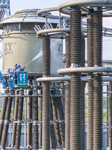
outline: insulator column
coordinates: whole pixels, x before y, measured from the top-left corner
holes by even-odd
[[[65,146],[66,150],[70,150],[70,82],[68,81],[66,82],[65,93]],[[70,66],[70,34],[66,34],[66,68],[69,68]]]
[[[20,149],[20,145],[21,135],[21,125],[23,110],[23,101],[24,97],[19,97],[18,109],[18,113],[17,120],[18,121],[17,126],[16,134],[15,147],[16,150]],[[24,94],[24,90],[22,89],[20,89],[20,94],[18,95],[23,96]]]
[[[39,145],[41,148],[42,144],[42,123],[39,123]],[[39,100],[39,120],[42,121],[42,98],[40,97]],[[39,91],[39,93],[41,96],[41,91]]]
[[[37,95],[37,90],[35,87],[33,90],[33,122],[34,120],[33,127],[33,149],[36,150],[38,149],[38,121],[37,123],[38,119],[38,98],[36,97]]]
[[[50,124],[50,143],[51,149],[56,149],[56,140],[54,128],[54,124],[52,124],[54,123]],[[50,120],[53,121],[53,113],[51,100],[50,102]]]
[[[96,73],[94,79],[94,130],[93,141],[94,139],[93,146],[93,150],[98,150],[102,149],[102,80],[101,78],[102,74],[100,73]],[[94,31],[93,29],[94,36],[94,40],[93,38],[94,44],[94,65],[95,67],[99,67],[102,66],[102,11],[101,7],[95,7],[94,10],[94,14],[93,18],[94,24]]]
[[[49,128],[49,124],[50,126],[49,122],[50,118],[49,120],[49,108],[50,92],[50,83],[48,82],[44,82],[43,85],[43,114],[42,121],[43,119],[42,123],[43,121],[42,128],[42,136],[43,150],[50,150],[50,143]],[[50,76],[50,40],[48,36],[47,36],[43,38],[43,76]]]
[[[55,101],[57,101],[56,97],[51,97],[52,108],[53,112],[53,120],[58,120],[57,111],[57,102]],[[59,147],[61,145],[61,141],[59,129],[59,123],[54,123],[55,132],[56,136],[57,144]],[[56,92],[57,91],[53,90],[51,91],[54,96],[56,93]]]
[[[19,97],[16,97],[15,100],[15,105],[14,116],[14,120],[17,121],[18,111],[19,101]],[[16,146],[15,145],[15,143],[16,133],[17,123],[13,123],[13,127],[12,138],[12,147]],[[19,93],[19,90],[16,90],[15,96],[16,95],[20,94]]]
[[[87,128],[88,130],[87,135],[88,133],[87,138],[87,149],[89,150],[93,150],[93,104],[94,100],[93,93],[94,88],[93,85],[93,73],[89,73],[88,76],[88,128]],[[93,15],[91,12],[88,16],[87,23],[87,57],[88,67],[93,67],[94,63],[93,50]]]
[[[7,104],[6,112],[5,117],[5,123],[3,129],[2,137],[1,142],[1,148],[4,149],[5,149],[7,139],[8,133],[8,129],[10,117],[11,111],[12,101],[12,97],[8,97]],[[13,95],[14,91],[13,90],[9,90],[9,94],[12,95]]]
[[[32,145],[32,124],[30,123],[28,123],[28,139],[27,143],[30,148]],[[32,118],[32,97],[28,97],[28,119],[31,120]],[[32,95],[32,90],[30,90],[28,91],[29,95]]]
[[[85,83],[81,81],[80,85],[81,83],[80,90],[80,150],[85,150]],[[80,64],[81,62],[81,67],[84,67],[85,65],[85,40],[83,36],[82,35],[81,46],[81,55],[80,59],[81,57]]]
[[[60,97],[57,97],[57,102],[56,100],[57,104],[57,110],[58,120],[61,121],[59,120],[64,120],[64,115],[62,102]],[[64,149],[65,147],[65,124],[63,123],[59,123],[59,128],[60,132],[61,142]]]
[[[7,105],[7,103],[8,97],[5,97],[3,101],[3,106],[1,115],[0,126],[0,144],[1,142],[1,141],[3,129],[5,116]],[[9,91],[7,90],[5,90],[4,94],[7,95]]]
[[[108,107],[108,118],[109,124],[108,122],[109,127],[111,127],[112,125],[112,93],[109,94]],[[109,150],[111,150],[112,148],[112,128],[110,128],[108,130],[108,136]],[[109,88],[109,92],[112,92],[112,83],[110,83]]]
[[[70,150],[70,82],[68,82],[70,81],[66,82],[65,97],[65,146],[66,150]]]
[[[75,73],[71,75],[70,86],[71,90],[70,97],[71,95],[70,110],[70,150],[79,150],[80,148],[80,74],[76,73]],[[80,66],[80,59],[81,43],[80,45],[81,37],[81,15],[80,8],[76,7],[72,7],[70,13],[70,18],[71,24],[70,31],[71,35],[70,39],[71,43],[70,42],[71,50],[71,67],[76,67]]]
[[[70,66],[70,34],[66,34],[66,68],[69,68]]]

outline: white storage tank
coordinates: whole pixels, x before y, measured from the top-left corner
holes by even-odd
[[[0,28],[3,29],[3,73],[6,74],[7,68],[14,68],[14,64],[16,64],[16,63],[22,66],[22,67],[34,58],[36,57],[34,56],[40,56],[35,60],[33,61],[24,69],[30,73],[42,74],[42,39],[36,38],[36,33],[34,29],[35,25],[40,25],[38,26],[43,27],[44,23],[45,23],[45,19],[37,16],[37,9],[33,9],[35,10],[24,10],[16,12],[15,15],[10,16],[2,20],[2,21],[0,24]],[[51,39],[51,46],[50,44],[51,50],[51,74],[53,75],[57,75],[57,70],[63,66],[63,61],[62,59],[63,55],[62,40],[58,39]],[[49,20],[55,27],[57,23],[56,20]]]

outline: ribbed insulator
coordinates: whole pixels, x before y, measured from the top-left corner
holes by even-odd
[[[50,145],[51,149],[56,149],[56,139],[54,127],[54,124],[50,124]],[[53,120],[53,113],[51,100],[50,98],[50,120]]]
[[[93,21],[94,23],[94,31],[93,29],[94,37],[93,41],[94,43],[94,66],[101,66],[102,64],[102,11],[101,7],[96,7],[94,11]]]
[[[83,67],[85,66],[85,39],[82,35],[81,40],[81,47],[80,60],[80,66]]]
[[[107,125],[112,126],[112,93],[109,94],[108,107],[108,118],[109,124]],[[112,128],[109,128],[108,131],[108,137],[109,149],[111,150],[112,148]],[[112,83],[110,83],[109,88],[109,92],[112,92]]]
[[[42,146],[42,123],[39,123],[39,146]],[[39,98],[39,120],[42,121],[42,98]]]
[[[43,150],[50,150],[50,144],[49,129],[49,119],[50,121],[49,116],[49,107],[50,93],[50,83],[49,82],[45,82],[44,84],[43,82],[43,115],[42,120],[43,118],[42,131],[42,138],[43,146]]]
[[[38,121],[38,98],[36,97],[37,95],[37,89],[34,89],[33,92],[33,96],[34,94],[33,99],[33,121]],[[38,124],[34,124],[36,125],[33,125],[33,140],[34,138],[33,143],[33,149],[38,149]]]
[[[20,147],[21,133],[21,123],[18,123],[17,126],[16,135],[15,148],[15,149],[19,149]],[[19,104],[18,109],[18,114],[17,119],[18,121],[22,121],[23,107],[23,102],[24,98],[23,97],[19,97],[19,102],[18,106]],[[24,91],[22,88],[20,91],[20,95],[24,95]]]
[[[7,103],[8,97],[4,97],[3,102],[3,106],[1,116],[1,120],[4,121],[5,117],[6,110],[7,106]],[[0,142],[1,144],[1,140],[3,128],[3,123],[4,122],[0,123]],[[9,91],[7,90],[5,90],[4,94],[7,95]]]
[[[70,89],[71,87],[71,94],[70,109],[70,150],[79,150],[80,148],[80,76],[79,74],[75,74],[71,76],[71,81],[70,79],[71,84]]]
[[[66,35],[66,68],[69,68],[70,66],[70,35]]]
[[[30,145],[31,147],[32,143],[32,124],[30,122],[28,125],[28,140],[27,141],[28,145]],[[28,119],[31,120],[32,118],[32,97],[28,97]],[[32,91],[30,89],[29,94],[30,95],[32,95]]]
[[[94,128],[94,132],[93,135],[94,133],[93,140],[93,150],[101,150],[102,148],[102,83],[101,74],[97,75],[94,79],[94,116],[93,120],[94,118],[94,122],[93,126]]]
[[[57,112],[57,102],[55,101],[57,101],[56,97],[52,97],[52,102],[51,100],[52,105],[53,115],[53,120],[57,120],[58,119]],[[61,145],[61,141],[59,129],[59,123],[54,123],[54,126],[56,138],[57,142],[57,146],[60,146]],[[51,93],[55,95],[55,91],[51,91]]]
[[[15,98],[15,102],[14,115],[14,120],[18,121],[17,120],[18,108],[19,103],[18,105],[19,101],[19,97],[17,97]],[[12,140],[12,146],[15,146],[15,142],[16,134],[17,123],[13,123],[13,127]],[[19,91],[16,91],[15,94],[18,95],[19,93]]]
[[[58,120],[61,121],[59,120],[64,120],[64,115],[62,102],[60,97],[55,98],[57,99],[56,104],[57,102],[57,110]],[[65,147],[65,124],[63,123],[64,124],[59,123],[59,127],[61,139],[61,142],[64,149]]]
[[[80,150],[85,150],[85,95],[84,97],[85,93],[85,83],[83,82],[81,82],[80,91]],[[81,57],[80,61],[81,67],[84,67],[85,65],[85,39],[82,35],[81,39],[82,37],[81,44],[81,56],[80,59]]]
[[[85,83],[83,82],[79,83],[81,84],[80,89],[80,150],[85,150]]]
[[[50,75],[50,40],[48,36],[47,36],[43,38],[43,75],[47,75],[45,76]]]
[[[87,134],[88,132],[87,139],[87,149],[89,150],[93,150],[93,106],[94,102],[93,104],[94,100],[93,93],[94,89],[93,84],[93,78],[94,77],[90,76],[88,78],[88,129]]]
[[[70,82],[66,82],[65,97],[65,146],[66,150],[70,150]]]
[[[6,112],[5,117],[5,121],[6,121],[3,128],[3,132],[1,142],[1,148],[4,149],[5,149],[7,139],[8,135],[8,129],[10,117],[11,111],[12,101],[12,97],[8,97],[7,104]],[[13,95],[14,90],[13,92],[13,90],[9,90],[9,94],[12,95]]]
[[[87,62],[89,67],[92,67],[94,64],[94,59],[93,54],[94,56],[93,49],[93,15],[88,15],[87,24]]]
[[[81,39],[81,13],[79,8],[77,7],[73,7],[70,12],[70,24],[71,22],[70,30],[70,36],[71,34],[70,38],[71,54],[71,63],[78,65],[80,65],[80,58],[81,44],[80,45]]]
[[[107,121],[108,121],[109,115],[108,107],[109,103],[109,93],[107,93]],[[109,145],[109,130],[107,130],[107,145]],[[107,85],[107,92],[109,92],[109,85]],[[109,121],[107,124],[107,126],[109,126]]]

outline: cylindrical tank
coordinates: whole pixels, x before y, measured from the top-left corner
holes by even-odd
[[[29,71],[27,72],[32,73],[42,74],[42,39],[36,38],[36,33],[34,29],[35,25],[39,25],[42,28],[45,23],[45,19],[37,16],[37,9],[33,9],[35,10],[24,10],[16,12],[15,14],[4,19],[0,24],[0,28],[3,29],[3,73],[6,74],[7,70],[7,68],[14,68],[14,64],[18,64],[22,66],[22,67],[26,64],[32,60],[35,60],[30,63],[30,64],[26,66],[25,71]],[[62,68],[63,63],[62,60],[63,55],[62,40],[58,39],[51,39],[51,46],[50,44],[51,50],[51,73],[52,75],[56,75],[59,68]],[[54,21],[49,19],[49,22],[52,23],[53,27],[54,25],[55,27],[58,22],[55,19]]]

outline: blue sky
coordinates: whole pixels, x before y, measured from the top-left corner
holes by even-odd
[[[13,15],[15,13],[13,12],[23,9],[29,9],[42,8],[40,9],[44,8],[51,7],[56,7],[60,4],[67,1],[68,0],[10,0],[11,7],[11,11]]]

